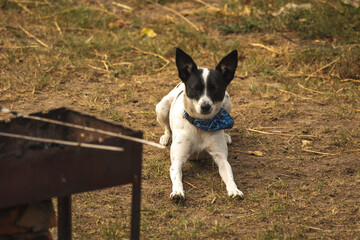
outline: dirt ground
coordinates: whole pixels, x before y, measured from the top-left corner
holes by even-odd
[[[171,184],[169,177],[169,147],[165,150],[144,146],[143,159],[141,232],[142,239],[360,239],[360,145],[360,107],[359,100],[349,95],[350,89],[355,95],[360,91],[358,83],[341,82],[332,79],[330,74],[313,85],[307,83],[313,80],[309,76],[327,63],[315,67],[313,71],[303,77],[293,76],[290,72],[282,75],[272,76],[252,71],[256,66],[247,71],[247,60],[254,56],[261,58],[277,58],[286,54],[278,51],[295,52],[310,46],[323,46],[321,41],[303,40],[291,33],[254,33],[225,35],[215,31],[213,38],[227,46],[236,40],[240,56],[239,69],[228,89],[233,105],[232,115],[235,121],[234,127],[227,131],[234,141],[229,147],[229,161],[233,170],[235,181],[246,197],[242,200],[228,198],[217,168],[209,158],[188,162],[183,169],[186,200],[183,204],[176,204],[169,199]],[[11,56],[7,49],[0,47],[2,81],[0,87],[0,104],[23,113],[42,111],[63,106],[79,111],[114,120],[124,125],[144,132],[144,138],[157,143],[163,131],[156,121],[155,104],[179,82],[174,61],[173,48],[163,54],[170,64],[159,71],[146,71],[146,65],[129,75],[123,72],[117,77],[111,79],[100,61],[101,70],[89,67],[65,65],[56,71],[49,69],[50,77],[66,79],[54,87],[37,87],[27,82],[26,73],[36,78],[37,74],[28,72],[24,64],[33,64],[32,55],[14,51],[15,59],[12,64],[6,60]],[[109,189],[73,195],[73,239],[121,239],[129,237],[131,187],[126,185]],[[9,19],[15,19],[19,24],[27,19],[20,16],[25,10],[20,8],[15,15],[10,16],[11,10],[3,8],[1,15],[9,21],[0,27],[1,46],[5,46],[11,34]],[[136,11],[137,16],[147,16],[150,22],[162,15],[174,16],[166,10],[150,3],[140,6]],[[181,13],[197,25],[206,29],[207,25],[188,12],[200,6],[187,2],[165,4]],[[194,59],[199,65],[213,68],[217,60],[227,53],[222,49],[210,56],[205,52],[198,53],[193,49]],[[22,81],[8,84],[7,79],[17,79],[16,70],[23,76]],[[158,57],[139,54],[133,49],[130,53],[138,56],[138,60],[147,57]],[[44,30],[49,40],[56,31],[54,27],[52,31]],[[0,119],[9,119],[8,115],[0,113]],[[213,5],[223,7],[220,2],[210,1]],[[138,7],[128,0],[127,5]],[[262,46],[271,46],[270,50]],[[262,43],[256,46],[251,43]],[[287,65],[280,61],[279,65]]]

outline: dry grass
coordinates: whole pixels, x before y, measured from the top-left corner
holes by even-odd
[[[25,113],[65,106],[119,122],[127,126],[144,131],[145,139],[157,142],[163,131],[156,122],[154,108],[157,102],[179,82],[174,62],[174,49],[179,46],[189,53],[202,66],[214,67],[218,60],[232,49],[238,49],[240,62],[236,77],[228,89],[234,105],[233,114],[236,126],[229,131],[234,141],[229,150],[229,158],[238,186],[245,194],[245,200],[241,201],[229,199],[214,164],[208,159],[188,163],[183,170],[187,200],[183,205],[174,204],[168,198],[171,187],[168,171],[170,165],[168,151],[148,147],[144,148],[142,216],[142,239],[171,239],[357,239],[360,235],[359,193],[360,189],[359,139],[360,89],[360,53],[358,9],[337,2],[311,1],[312,9],[292,12],[278,17],[270,17],[271,13],[278,10],[289,1],[252,1],[247,4],[234,1],[122,1],[42,1],[0,0],[0,105]],[[129,237],[130,187],[124,186],[74,196],[74,239],[120,239]],[[142,28],[151,28],[158,34],[155,38],[140,35]],[[7,119],[9,115],[1,114],[0,119]]]

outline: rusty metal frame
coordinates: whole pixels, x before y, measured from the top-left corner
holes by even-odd
[[[132,196],[131,239],[139,239],[140,235],[141,174],[142,150],[142,144],[128,140],[112,137],[97,133],[80,130],[18,117],[8,122],[0,122],[0,131],[41,137],[84,142],[124,147],[125,151],[121,152],[107,151],[99,149],[89,149],[42,143],[20,139],[13,139],[5,137],[0,137],[0,209],[54,197],[58,197],[58,213],[59,240],[71,239],[71,194],[83,192],[125,184],[133,184]],[[133,137],[142,138],[142,132],[129,129],[117,124],[64,108],[60,108],[44,113],[35,113],[35,115],[119,133]]]

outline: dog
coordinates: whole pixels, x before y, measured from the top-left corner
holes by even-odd
[[[169,145],[171,141],[170,156],[171,160],[170,175],[172,183],[172,191],[169,197],[174,200],[181,200],[185,198],[182,180],[182,169],[184,165],[192,156],[196,156],[203,152],[207,152],[218,166],[220,175],[226,186],[228,196],[242,198],[243,194],[238,188],[234,180],[231,167],[227,160],[228,154],[228,144],[232,143],[230,135],[226,134],[223,129],[232,128],[233,120],[229,114],[231,112],[232,104],[226,89],[234,77],[238,62],[238,55],[237,50],[232,51],[219,62],[215,69],[199,68],[190,56],[178,47],[176,50],[176,64],[181,82],[167,95],[156,105],[157,120],[165,130],[160,139],[160,144]]]

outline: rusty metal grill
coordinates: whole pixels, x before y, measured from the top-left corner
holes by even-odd
[[[123,152],[68,146],[0,136],[0,209],[36,201],[40,201],[54,197],[58,197],[59,223],[59,239],[71,239],[71,194],[125,184],[133,184],[131,238],[135,239],[139,238],[140,200],[142,144],[128,140],[109,136],[103,134],[25,118],[17,117],[8,122],[0,122],[0,131],[10,133],[77,142],[114,146],[125,148]],[[45,113],[39,112],[31,115],[52,119],[122,134],[128,136],[142,138],[142,132],[132,130],[117,124],[64,108],[58,108]]]

